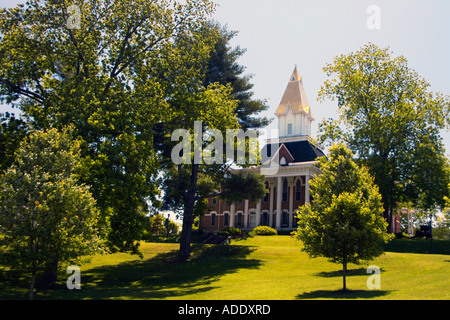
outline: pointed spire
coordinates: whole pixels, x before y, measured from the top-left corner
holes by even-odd
[[[291,82],[298,81],[302,80],[301,79],[301,77],[298,71],[297,65],[295,63],[295,67],[290,79]]]
[[[294,112],[298,112],[303,111],[309,114],[309,105],[304,88],[303,87],[302,78],[298,71],[297,65],[296,64],[294,70],[291,76],[284,94],[280,103],[274,115],[278,115],[285,114],[288,110],[288,103]]]

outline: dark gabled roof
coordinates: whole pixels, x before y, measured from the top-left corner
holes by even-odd
[[[261,151],[261,162],[263,163],[274,156],[283,143],[284,144],[293,157],[295,162],[304,162],[315,161],[319,157],[326,156],[321,150],[317,148],[308,141],[304,140],[302,141],[298,141],[286,142],[280,143],[266,144]]]

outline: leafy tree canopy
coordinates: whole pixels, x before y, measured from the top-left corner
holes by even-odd
[[[391,217],[397,204],[410,201],[414,206],[426,209],[444,206],[443,195],[449,195],[448,184],[450,180],[449,162],[445,155],[445,151],[440,133],[443,128],[450,123],[449,110],[450,98],[442,94],[429,91],[430,84],[409,67],[405,56],[393,57],[388,48],[382,49],[369,43],[356,52],[335,57],[333,62],[326,65],[324,70],[329,79],[325,81],[319,93],[319,100],[330,99],[337,102],[340,118],[336,120],[324,120],[319,126],[321,143],[342,141],[353,151],[360,163],[366,165],[374,177],[382,195],[385,210]]]
[[[328,257],[332,262],[342,264],[344,273],[344,289],[346,289],[346,271],[348,263],[358,264],[369,261],[383,253],[383,244],[389,240],[392,235],[388,235],[386,230],[387,224],[382,216],[383,208],[379,191],[367,169],[363,167],[359,167],[353,159],[353,153],[342,144],[333,146],[329,149],[329,159],[321,157],[318,165],[322,173],[310,182],[313,202],[299,209],[298,214],[299,221],[296,236],[303,244],[302,251],[306,252],[311,257]]]
[[[154,137],[158,131],[157,124],[161,122],[176,122],[183,109],[190,108],[200,115],[216,93],[224,90],[213,86],[206,88],[202,86],[205,63],[215,42],[215,35],[204,32],[208,17],[214,10],[214,4],[207,0],[168,1],[162,0],[101,1],[97,0],[59,0],[45,1],[31,0],[12,9],[0,9],[0,100],[7,103],[16,103],[36,129],[60,128],[73,124],[74,134],[82,139],[82,180],[89,185],[105,220],[110,221],[111,227],[108,239],[111,250],[138,252],[138,241],[142,235],[148,203],[157,204],[159,159],[156,153]],[[74,13],[68,11],[70,4],[79,7],[80,29],[69,28],[67,23]],[[170,103],[173,101],[184,101],[179,104]]]
[[[90,192],[89,187],[78,182],[80,163],[80,141],[72,140],[71,129],[66,129],[59,133],[55,128],[47,131],[39,131],[32,134],[20,144],[14,164],[0,178],[0,244],[7,248],[7,256],[14,264],[22,267],[32,274],[30,298],[33,296],[34,282],[38,271],[45,269],[49,264],[56,261],[60,264],[71,262],[76,263],[83,256],[98,252],[103,247],[101,223],[95,200]]]

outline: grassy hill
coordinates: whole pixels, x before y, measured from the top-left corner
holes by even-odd
[[[230,245],[195,245],[191,261],[184,263],[174,263],[171,259],[175,254],[178,247],[177,243],[142,243],[143,259],[127,254],[100,255],[93,258],[91,263],[81,267],[81,290],[67,290],[66,285],[67,274],[61,274],[59,284],[52,289],[39,290],[36,295],[36,299],[171,299],[194,300],[249,300],[348,299],[450,299],[450,242],[433,242],[435,251],[443,254],[428,254],[429,240],[395,240],[387,246],[387,252],[370,263],[381,268],[381,290],[367,290],[366,282],[370,274],[365,273],[368,265],[350,265],[347,279],[348,293],[341,292],[342,284],[341,266],[328,262],[326,258],[309,259],[307,255],[300,251],[301,244],[289,236],[257,236],[246,240],[233,241]],[[25,275],[0,266],[0,299],[26,299],[29,280]]]

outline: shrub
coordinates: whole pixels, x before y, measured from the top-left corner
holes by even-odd
[[[240,229],[232,227],[228,227],[220,231],[218,234],[228,235],[233,236],[239,236],[243,233],[242,232]]]
[[[144,240],[152,240],[156,237],[153,236],[174,236],[178,235],[179,231],[179,226],[174,222],[165,218],[160,214],[156,214],[145,218],[144,228],[144,232],[142,238]]]
[[[179,233],[179,227],[175,222],[171,221],[169,221],[167,229],[167,233],[170,235],[178,235]]]
[[[146,232],[149,236],[154,235],[161,235],[166,234],[166,230],[164,224],[165,220],[163,216],[160,214],[156,214],[154,215],[146,218],[145,224],[145,228],[144,226]]]
[[[195,217],[194,220],[193,227],[192,225],[192,230],[198,230],[200,226],[200,219],[199,217]]]
[[[255,227],[252,231],[253,234],[258,235],[276,235],[278,234],[276,230],[270,227],[266,226],[257,226],[259,227]]]
[[[407,233],[403,232],[398,232],[400,233],[395,233],[396,240],[397,239],[409,239],[410,237]]]

